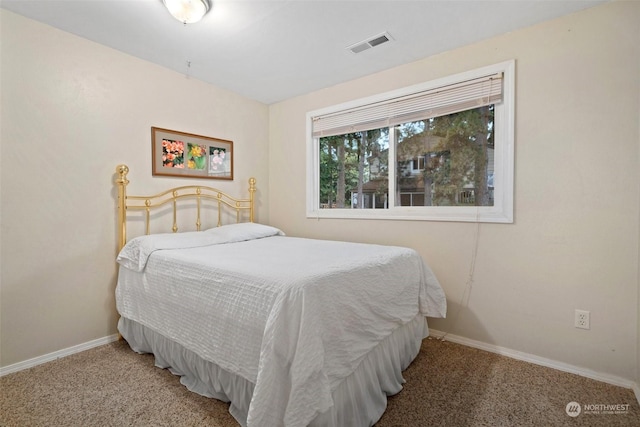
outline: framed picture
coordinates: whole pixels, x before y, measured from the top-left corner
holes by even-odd
[[[152,126],[152,176],[166,176],[233,180],[233,142],[231,141],[159,128]]]

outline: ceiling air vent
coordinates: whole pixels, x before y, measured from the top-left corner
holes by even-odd
[[[392,38],[389,33],[385,32],[384,33],[374,36],[368,39],[354,44],[346,48],[353,53],[359,53],[370,48],[377,46],[392,40]]]

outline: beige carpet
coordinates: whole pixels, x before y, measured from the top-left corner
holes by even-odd
[[[376,427],[477,426],[640,426],[640,407],[632,391],[445,341],[426,339],[423,344],[420,355],[405,372],[406,385],[403,391],[389,399],[388,408]],[[239,426],[230,415],[226,404],[191,393],[179,383],[179,379],[167,371],[154,367],[152,356],[134,354],[123,341],[90,350],[0,378],[0,425],[5,427],[58,426],[192,426],[235,427]],[[576,417],[567,416],[566,405],[573,401],[580,403],[582,412]],[[607,415],[605,405],[617,405],[620,413]]]

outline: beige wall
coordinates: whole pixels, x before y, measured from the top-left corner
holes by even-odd
[[[404,245],[417,249],[435,270],[448,296],[449,318],[429,321],[432,328],[475,340],[574,365],[603,374],[636,381],[638,365],[638,281],[640,101],[640,2],[614,2],[559,19],[270,106],[270,133],[269,206],[271,222],[292,235]],[[503,61],[516,59],[515,223],[510,225],[439,222],[363,220],[321,220],[305,218],[305,112]],[[573,322],[575,308],[591,311],[591,331],[575,329]],[[462,304],[477,234],[478,252],[470,299]]]
[[[116,314],[113,295],[116,273],[114,260],[116,251],[114,173],[117,163],[127,163],[130,168],[130,192],[148,193],[174,185],[197,183],[213,184],[234,194],[247,194],[249,176],[257,177],[260,204],[258,218],[267,223],[268,153],[268,110],[267,106],[11,13],[0,9],[2,49],[1,286],[0,294],[1,342],[0,363],[5,366],[116,333]],[[234,140],[235,181],[189,180],[151,177],[150,126],[156,126],[226,139]]]

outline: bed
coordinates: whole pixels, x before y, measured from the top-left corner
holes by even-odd
[[[255,179],[249,179],[249,197],[236,198],[214,188],[202,186],[182,186],[151,196],[128,196],[128,168],[122,164],[115,169],[118,192],[118,278],[115,303],[119,314],[118,331],[136,353],[153,353],[156,365],[180,376],[182,384],[194,392],[230,403],[229,410],[240,425],[248,427],[305,426],[369,426],[378,421],[386,408],[387,397],[402,390],[402,373],[419,353],[421,342],[428,334],[427,317],[445,317],[446,297],[434,274],[414,250],[400,247],[299,238],[285,235],[283,230],[255,222]],[[129,217],[135,212],[142,213],[144,233],[128,241]],[[166,213],[171,219],[171,232],[155,233],[149,223]],[[179,215],[194,214],[194,229],[178,233]],[[215,226],[203,226],[205,216],[214,218]]]

